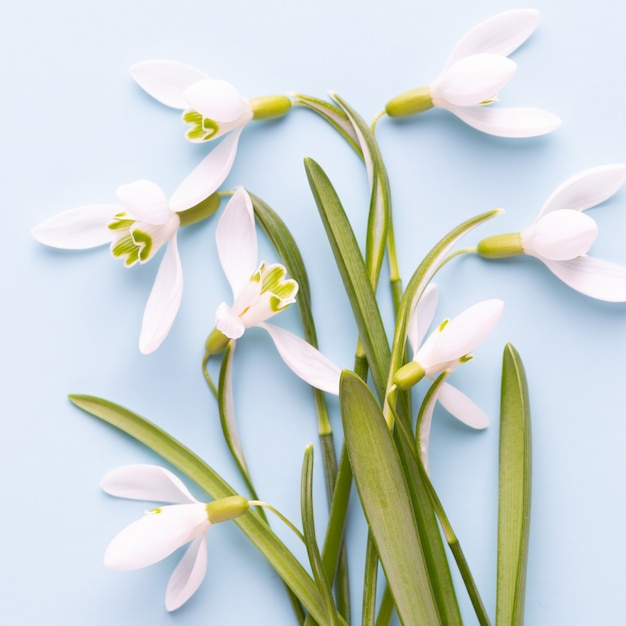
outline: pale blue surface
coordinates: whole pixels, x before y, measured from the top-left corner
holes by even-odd
[[[174,559],[134,573],[107,572],[101,564],[104,548],[117,531],[140,514],[144,504],[108,498],[97,487],[102,474],[119,464],[158,461],[150,452],[70,406],[66,393],[90,393],[114,400],[157,422],[202,455],[230,481],[240,484],[221,439],[215,408],[199,371],[202,348],[216,305],[229,294],[213,246],[215,220],[181,234],[180,246],[186,280],[183,304],[171,334],[158,352],[145,358],[136,349],[141,317],[157,264],[127,272],[103,250],[71,253],[45,249],[29,237],[32,226],[61,210],[84,204],[115,201],[116,186],[140,178],[152,179],[170,193],[208,150],[185,142],[178,114],[149,99],[131,80],[126,69],[140,59],[169,58],[187,62],[234,83],[248,97],[295,90],[321,97],[333,88],[370,120],[391,96],[435,78],[456,39],[478,21],[518,5],[491,0],[474,3],[446,0],[430,4],[404,0],[297,3],[284,0],[82,2],[12,3],[0,22],[2,93],[0,155],[5,233],[2,248],[2,466],[1,622],[8,625],[101,626],[294,623],[279,580],[232,524],[211,529],[209,572],[201,590],[183,609],[170,616],[163,608],[163,593]],[[623,625],[626,411],[623,356],[626,352],[626,306],[591,301],[563,286],[538,263],[526,258],[496,265],[471,257],[454,263],[440,276],[440,316],[453,315],[479,299],[499,296],[506,301],[505,316],[474,362],[456,373],[454,380],[494,417],[491,428],[474,434],[441,412],[432,436],[432,474],[492,615],[495,598],[496,477],[500,359],[506,340],[516,345],[527,367],[533,413],[534,471],[527,625]],[[442,111],[396,124],[384,119],[377,130],[393,188],[402,269],[405,280],[428,247],[448,229],[469,216],[501,205],[508,213],[475,236],[519,229],[529,223],[552,190],[569,176],[591,166],[626,160],[626,39],[623,35],[626,5],[622,2],[539,0],[532,5],[543,13],[539,30],[515,56],[519,73],[501,95],[504,104],[535,105],[559,113],[565,125],[548,138],[514,141],[483,136]],[[285,120],[247,128],[228,185],[244,184],[280,212],[300,244],[310,273],[322,351],[338,363],[350,367],[356,333],[305,178],[301,159],[311,155],[327,170],[362,236],[366,209],[365,177],[355,156],[321,121],[306,111],[295,111]],[[304,446],[317,436],[309,390],[286,369],[261,331],[245,336],[236,355],[239,418],[243,441],[262,496],[297,521],[300,465]],[[626,189],[593,213],[601,227],[593,254],[626,264]],[[357,608],[363,529],[354,542],[353,583]],[[297,331],[296,311],[289,311],[279,322]],[[474,623],[471,609],[460,591],[467,624]],[[318,471],[318,511],[323,511],[322,481]],[[382,286],[385,315],[391,309]]]

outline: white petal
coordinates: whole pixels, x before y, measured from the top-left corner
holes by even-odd
[[[207,74],[192,66],[180,62],[164,60],[147,60],[133,65],[130,69],[131,75],[140,86],[150,95],[162,103],[173,108],[184,109],[188,106],[183,95],[183,91],[196,82],[210,78]]]
[[[566,261],[553,261],[543,260],[546,265],[559,279],[572,288],[590,297],[609,302],[626,302],[626,268],[613,263],[584,256]]]
[[[544,205],[539,214],[539,218],[546,213],[564,209],[582,211],[600,204],[615,194],[623,185],[626,180],[626,164],[616,163],[587,169],[570,178],[558,187],[551,195]]]
[[[226,303],[221,303],[216,311],[215,318],[215,324],[217,329],[230,339],[236,339],[240,337],[244,334],[246,327],[241,320]]]
[[[462,58],[479,53],[487,53],[507,56],[521,45],[534,31],[539,21],[539,12],[533,9],[520,9],[507,11],[494,16],[480,23],[463,36],[456,45],[446,63],[446,68]]]
[[[474,429],[483,429],[487,427],[489,422],[485,413],[462,392],[448,383],[443,383],[438,392],[437,398],[445,409],[460,421]]]
[[[525,107],[503,107],[487,105],[489,106],[463,107],[448,107],[448,109],[468,125],[482,132],[497,136],[511,138],[524,138],[544,135],[558,128],[561,124],[561,120],[557,116],[542,109]]]
[[[293,372],[303,380],[312,386],[335,395],[339,394],[339,381],[341,370],[320,352],[304,340],[285,330],[269,324],[261,323],[259,327],[264,328],[270,335],[282,359]]]
[[[156,225],[164,224],[171,216],[167,198],[159,186],[152,182],[145,180],[140,180],[131,183],[119,186],[117,190],[117,195],[126,211],[137,220]]]
[[[478,54],[459,60],[435,80],[429,87],[434,106],[446,108],[450,106],[474,106],[494,98],[502,87],[511,79],[516,70],[516,63],[505,57],[487,54]]]
[[[179,309],[182,298],[183,286],[183,278],[182,267],[178,251],[176,235],[174,235],[168,245],[160,266],[144,312],[141,333],[139,343],[140,351],[145,354],[151,353],[159,347],[169,332]]]
[[[191,543],[181,560],[172,573],[166,590],[165,603],[167,611],[173,611],[181,606],[197,591],[205,576],[207,568],[207,559],[206,534],[202,534]]]
[[[521,243],[525,253],[544,259],[557,260],[566,260],[587,254],[597,235],[598,229],[595,221],[587,215],[581,212],[564,209],[551,212],[543,216],[520,234]]]
[[[158,502],[177,503],[194,503],[198,502],[178,477],[168,470],[159,466],[143,464],[123,466],[116,468],[105,475],[101,482],[102,489],[109,494],[117,497]]]
[[[414,310],[408,323],[407,334],[408,339],[414,354],[418,351],[419,346],[421,345],[427,331],[432,323],[438,302],[438,290],[435,284],[430,283],[426,288]]]
[[[205,504],[197,503],[193,504],[177,504],[155,509],[122,530],[110,543],[105,553],[104,560],[105,567],[117,570],[131,570],[151,565],[167,557],[177,549],[207,530],[210,526]]]
[[[443,364],[452,362],[470,353],[485,340],[500,319],[503,308],[503,301],[498,299],[490,299],[478,303],[470,307],[454,318],[448,323],[440,334],[439,338],[430,356],[434,364],[439,363]],[[426,370],[426,365],[422,364]]]
[[[184,95],[191,109],[198,112],[207,118],[220,122],[231,122],[243,115],[246,110],[244,101],[235,87],[227,81],[208,79],[193,84],[185,90]]]
[[[172,211],[177,212],[186,210],[196,205],[216,191],[228,176],[234,162],[241,130],[238,129],[224,138],[200,163],[183,181],[170,198],[169,206]]]
[[[110,205],[87,205],[65,211],[46,220],[32,229],[31,233],[35,239],[44,244],[52,247],[66,249],[88,249],[109,243],[115,238],[115,233],[106,226],[111,221],[115,214],[119,213],[122,209],[119,205]]]
[[[258,247],[253,207],[249,195],[242,187],[238,187],[229,201],[218,223],[216,231],[216,240],[219,259],[232,290],[234,299],[240,293],[257,268],[258,260]]]

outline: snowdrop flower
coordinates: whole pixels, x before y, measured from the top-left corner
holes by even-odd
[[[228,342],[240,338],[248,328],[257,327],[264,329],[271,337],[282,359],[293,372],[312,386],[337,395],[339,390],[340,369],[305,341],[285,330],[264,322],[295,302],[298,289],[296,281],[286,278],[286,268],[279,264],[259,263],[254,214],[251,200],[245,189],[238,187],[218,222],[216,237],[219,258],[233,293],[233,303],[231,307],[224,302],[219,305],[215,317],[216,327],[207,340],[207,350],[209,354],[216,354],[222,351]]]
[[[224,139],[196,168],[182,183],[168,201],[163,191],[154,183],[143,180],[120,186],[116,191],[120,204],[100,204],[83,206],[60,213],[35,227],[31,234],[44,245],[66,249],[86,249],[110,243],[111,253],[128,267],[150,261],[162,247],[166,249],[145,309],[139,344],[142,353],[146,354],[156,350],[168,334],[178,311],[182,297],[183,277],[177,242],[178,228],[204,219],[219,208],[219,196],[213,195],[230,172],[236,151],[238,136],[234,135]]]
[[[553,192],[532,224],[520,233],[512,233],[489,237],[478,243],[477,252],[485,258],[501,258],[524,254],[538,258],[561,280],[570,287],[588,296],[610,302],[626,302],[626,268],[607,261],[591,258],[587,254],[597,235],[597,224],[584,211],[603,202],[615,194],[626,181],[626,164],[611,164],[588,169],[567,180]]]
[[[269,119],[285,115],[291,107],[291,100],[285,96],[272,96],[257,98],[250,100],[242,97],[234,86],[227,82],[211,78],[204,72],[192,66],[180,62],[165,60],[147,60],[133,65],[130,69],[131,75],[146,92],[160,102],[168,106],[183,110],[182,120],[191,126],[186,134],[188,140],[197,143],[213,140],[231,131],[240,132],[250,120]]]
[[[171,504],[146,511],[142,517],[122,530],[110,543],[105,553],[104,562],[105,567],[116,570],[133,570],[148,566],[162,560],[184,545],[190,544],[171,576],[166,589],[165,605],[168,612],[177,609],[189,599],[199,587],[206,573],[207,563],[206,534],[211,525],[241,516],[249,509],[249,501],[240,496],[233,496],[206,503],[196,500],[178,477],[163,467],[151,465],[128,465],[117,468],[106,474],[101,483],[103,490],[113,496],[138,500],[166,502]]]
[[[413,352],[413,360],[399,369],[394,376],[394,382],[399,389],[408,389],[424,377],[433,378],[444,371],[450,373],[460,364],[466,362],[472,358],[471,352],[484,341],[500,319],[504,303],[497,299],[485,300],[470,307],[453,319],[445,319],[424,342],[425,333],[432,323],[437,305],[438,293],[435,285],[429,285],[414,310],[409,321],[407,337]],[[487,415],[463,393],[445,381],[440,388],[437,398],[446,409],[459,420],[474,428],[485,428],[488,423]]]
[[[453,50],[442,72],[430,85],[409,91],[394,98],[386,106],[386,113],[393,117],[401,117],[418,113],[436,107],[448,110],[470,126],[488,134],[516,138],[543,135],[557,128],[561,123],[558,117],[541,109],[521,107],[497,107],[487,106],[498,100],[498,92],[513,77],[517,65],[507,57],[523,43],[534,31],[539,21],[539,13],[531,8],[501,13],[479,24],[461,38]]]

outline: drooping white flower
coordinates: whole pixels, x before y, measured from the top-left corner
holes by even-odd
[[[486,258],[500,258],[522,254],[538,258],[560,279],[570,287],[588,296],[610,302],[626,302],[626,268],[610,262],[592,258],[587,255],[598,233],[596,222],[585,211],[603,202],[615,194],[626,181],[626,164],[611,164],[588,169],[570,178],[557,188],[549,198],[532,224],[521,232],[489,237],[478,243],[477,252]]]
[[[279,264],[259,263],[257,240],[252,202],[246,191],[239,186],[233,195],[219,220],[216,232],[217,247],[220,261],[233,293],[233,304],[229,306],[224,302],[219,305],[215,317],[216,330],[212,334],[207,347],[210,352],[219,352],[227,340],[240,338],[247,328],[258,327],[268,332],[283,360],[293,372],[312,386],[334,394],[338,394],[340,369],[308,343],[290,332],[264,322],[294,302],[299,288],[295,280],[286,278],[286,268]]]
[[[181,184],[168,201],[163,191],[154,183],[143,180],[120,186],[117,193],[120,204],[86,205],[60,213],[35,227],[31,234],[44,245],[66,249],[86,249],[109,243],[112,256],[124,261],[126,267],[145,263],[152,259],[162,247],[166,247],[144,314],[139,344],[141,352],[147,354],[157,349],[169,332],[181,303],[183,287],[183,274],[177,243],[177,233],[183,219],[185,224],[194,221],[188,217],[192,210],[216,191],[228,175],[234,160],[239,134],[233,133],[218,145]]]
[[[443,372],[451,373],[458,365],[471,359],[471,352],[484,341],[500,319],[504,303],[497,299],[485,300],[470,307],[454,318],[444,320],[425,340],[425,335],[433,320],[438,298],[436,286],[431,284],[427,288],[413,311],[408,325],[407,336],[413,352],[413,360],[399,369],[394,378],[395,384],[400,388],[408,388],[425,376],[431,379]],[[459,390],[445,381],[439,388],[437,398],[446,409],[459,420],[474,428],[485,428],[488,424],[488,420],[484,412]]]
[[[523,43],[534,32],[539,20],[539,11],[528,9],[506,11],[479,24],[471,30],[457,43],[441,73],[430,85],[407,92],[391,100],[386,106],[386,113],[395,118],[418,113],[433,107],[449,110],[467,124],[485,133],[505,137],[531,137],[545,134],[557,128],[562,123],[558,117],[542,109],[523,107],[501,107],[487,106],[497,101],[499,91],[515,74],[516,64],[507,57]]]
[[[214,79],[204,72],[190,65],[170,60],[147,60],[133,65],[130,69],[131,75],[146,92],[160,102],[168,106],[183,110],[182,120],[191,126],[186,134],[187,139],[195,143],[213,140],[233,130],[242,129],[251,119],[267,119],[284,115],[291,108],[291,100],[285,96],[272,96],[250,100],[242,97],[234,86],[226,81]]]
[[[142,517],[122,530],[110,543],[105,553],[104,564],[107,568],[117,570],[133,570],[151,565],[165,558],[184,545],[190,544],[171,576],[166,589],[165,604],[168,611],[176,610],[195,593],[205,576],[207,565],[206,533],[212,524],[241,516],[248,510],[249,504],[244,497],[234,496],[209,503],[203,503],[194,498],[179,478],[165,468],[152,465],[128,465],[117,468],[106,474],[101,483],[103,490],[113,496],[146,501],[165,502],[170,504],[146,511]]]

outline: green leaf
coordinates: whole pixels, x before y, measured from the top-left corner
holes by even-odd
[[[313,448],[310,444],[306,449],[302,468],[301,489],[301,510],[304,540],[311,568],[327,610],[328,622],[331,626],[339,625],[339,618],[334,602],[331,587],[323,565],[322,560],[316,538],[313,505]]]
[[[319,115],[331,125],[349,144],[362,159],[363,157],[359,140],[355,132],[352,124],[343,110],[329,102],[310,96],[299,94],[294,94],[296,100],[293,102],[294,106],[303,106],[311,110]]]
[[[499,473],[498,542],[496,617],[496,626],[517,626],[523,623],[531,502],[531,429],[528,390],[523,364],[513,345],[507,344],[504,351],[503,362],[500,428]]]
[[[305,159],[305,166],[310,185],[350,302],[378,396],[384,402],[390,354],[389,347],[378,305],[353,231],[339,199],[327,176],[318,164],[311,159]]]
[[[433,596],[411,505],[411,499],[403,477],[402,468],[387,424],[375,399],[363,381],[351,372],[343,371],[340,385],[340,405],[347,449],[361,503],[377,548],[380,560],[393,596],[401,622],[406,626],[433,626],[441,622]]]
[[[371,197],[367,233],[365,262],[373,289],[377,285],[387,242],[387,236],[390,225],[390,191],[387,173],[378,145],[369,127],[359,114],[336,94],[332,94],[333,98],[340,106],[352,125],[360,145],[369,180]]]
[[[227,483],[207,464],[189,449],[154,424],[125,408],[103,399],[86,395],[70,395],[69,399],[78,407],[96,417],[114,426],[145,445],[158,454],[197,484],[211,497],[216,499],[239,494]],[[326,610],[315,583],[296,558],[274,533],[258,514],[251,512],[238,518],[234,521],[263,555],[292,591],[300,600],[318,624],[327,624]]]

